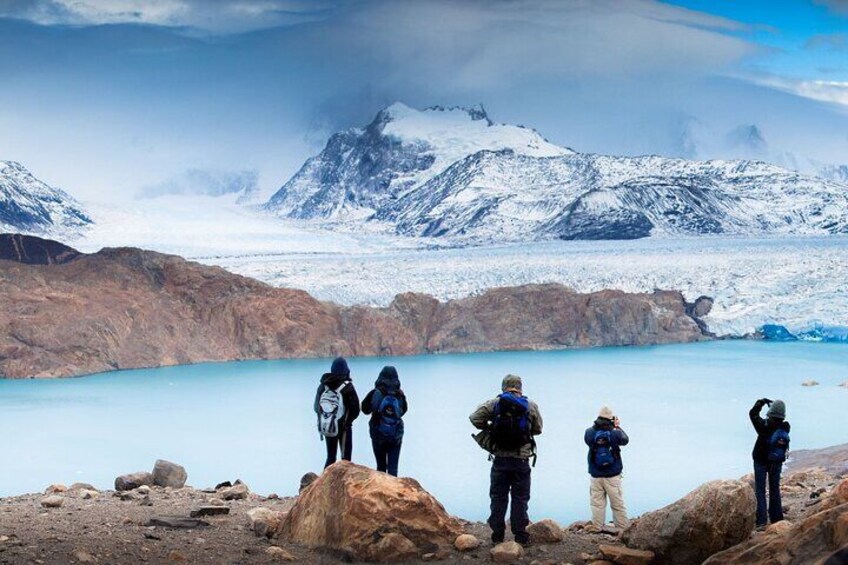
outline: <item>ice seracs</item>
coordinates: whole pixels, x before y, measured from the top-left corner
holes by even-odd
[[[321,154],[310,159],[270,200],[266,208],[283,217],[319,220],[358,229],[368,221],[403,235],[462,239],[476,243],[557,239],[631,239],[657,235],[731,234],[738,235],[848,233],[848,186],[837,181],[806,175],[754,160],[695,161],[654,156],[622,157],[579,153],[551,144],[535,131],[517,126],[494,124],[482,108],[432,108],[420,111],[398,103],[383,109],[367,127],[334,134]],[[748,138],[760,131],[749,126],[744,132]]]
[[[16,232],[41,235],[68,235],[75,234],[92,222],[80,203],[68,194],[37,179],[22,164],[12,161],[0,161],[0,232]]]

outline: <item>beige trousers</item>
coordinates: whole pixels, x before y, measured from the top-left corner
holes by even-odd
[[[629,524],[621,483],[622,477],[619,475],[611,478],[591,478],[590,489],[590,498],[593,524],[599,527],[603,526],[606,520],[606,503],[608,497],[612,512],[614,524],[619,529],[626,528]]]

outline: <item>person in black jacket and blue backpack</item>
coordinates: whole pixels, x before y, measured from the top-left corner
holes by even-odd
[[[375,388],[367,394],[362,403],[361,409],[363,414],[370,414],[369,430],[376,461],[377,470],[394,476],[398,475],[399,459],[404,431],[404,423],[402,419],[408,409],[407,398],[402,390],[397,370],[392,366],[385,366],[381,371],[375,383]]]
[[[755,490],[757,503],[756,524],[758,529],[765,528],[769,519],[773,523],[783,520],[783,511],[780,490],[780,481],[782,465],[788,455],[790,426],[786,419],[786,407],[784,401],[762,398],[757,401],[748,413],[757,436],[752,455],[754,464]],[[760,417],[761,410],[765,405],[769,406],[766,420]],[[766,482],[769,490],[768,503],[766,497]]]

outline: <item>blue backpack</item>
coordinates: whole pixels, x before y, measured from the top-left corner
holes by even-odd
[[[769,448],[768,461],[776,463],[782,463],[786,461],[790,441],[790,437],[788,432],[782,428],[775,430],[769,440]]]
[[[377,428],[377,434],[383,439],[396,441],[401,439],[403,435],[403,426],[400,401],[393,391],[385,394],[377,392],[374,396],[373,402],[375,406],[374,412],[379,415],[379,422]]]
[[[594,435],[593,444],[593,461],[596,467],[602,470],[611,467],[615,461],[612,442],[612,434],[610,430],[597,430]]]
[[[517,450],[528,443],[532,443],[529,418],[529,401],[526,397],[506,392],[499,395],[498,400],[495,404],[491,430],[491,438],[496,449],[509,450]]]

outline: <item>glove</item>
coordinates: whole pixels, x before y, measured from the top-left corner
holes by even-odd
[[[770,399],[766,398],[762,398],[760,399],[755,403],[761,407],[764,405],[769,405],[773,402]]]

